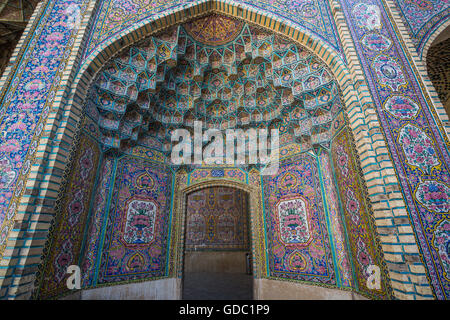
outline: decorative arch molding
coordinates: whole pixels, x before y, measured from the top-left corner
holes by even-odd
[[[355,114],[361,111],[361,94],[355,87],[359,82],[354,80],[354,75],[338,52],[320,38],[313,36],[310,32],[290,23],[285,24],[282,19],[273,16],[267,12],[262,12],[249,7],[236,4],[231,1],[220,1],[208,1],[162,14],[156,17],[150,17],[112,37],[98,48],[84,61],[79,70],[71,88],[71,93],[66,107],[82,110],[84,101],[90,86],[93,80],[104,65],[124,49],[143,39],[176,25],[198,18],[211,13],[216,13],[239,19],[250,24],[256,25],[276,34],[280,35],[308,49],[328,66],[337,82],[342,94],[342,101],[348,114]],[[182,189],[178,189],[180,173],[176,173],[173,203],[172,232],[169,255],[171,260],[168,270],[168,276],[182,278],[185,217],[184,199],[188,193],[208,187],[217,186],[227,186],[243,190],[249,194],[251,224],[252,246],[253,256],[259,258],[253,260],[256,278],[264,277],[268,272],[266,260],[264,230],[263,203],[260,185],[256,188],[249,185],[224,179],[216,180],[209,180],[197,182]],[[354,123],[355,129],[361,125]],[[358,152],[365,152],[361,148]]]
[[[402,37],[406,47],[409,49],[409,56],[411,57],[412,61],[417,67],[418,73],[422,78],[424,86],[423,87],[423,92],[426,92],[434,107],[436,114],[436,118],[439,119],[442,125],[442,132],[444,132],[448,135],[450,135],[450,124],[449,117],[446,112],[442,103],[439,98],[435,88],[429,77],[427,67],[427,58],[428,52],[431,46],[436,39],[446,28],[450,26],[450,14],[445,15],[444,17],[434,24],[432,28],[428,31],[426,40],[422,39],[418,48],[413,41],[413,35],[407,30],[407,23],[402,13],[395,0],[384,0],[387,6],[386,7],[392,14],[393,20],[398,27],[398,32]]]
[[[355,75],[337,51],[320,38],[313,36],[311,32],[291,23],[286,24],[283,20],[264,11],[258,11],[248,6],[243,6],[232,1],[221,0],[213,1],[208,0],[203,2],[189,5],[155,16],[150,17],[133,26],[129,27],[105,42],[91,54],[88,59],[83,62],[74,78],[67,101],[64,112],[70,114],[73,119],[80,119],[88,91],[97,74],[106,63],[125,49],[145,38],[179,24],[193,20],[212,13],[217,13],[236,18],[257,26],[284,37],[306,48],[326,64],[332,73],[339,87],[344,108],[348,114],[356,114],[361,111],[361,106],[368,104],[367,99],[360,91],[361,80],[355,80]],[[66,128],[60,125],[58,134],[64,135]],[[350,126],[354,125],[356,129],[360,124],[349,124]]]
[[[282,19],[274,16],[267,12],[258,11],[250,7],[237,4],[232,1],[217,0],[219,1],[207,1],[170,11],[155,17],[150,17],[133,26],[129,27],[105,42],[91,54],[82,64],[74,80],[66,107],[65,112],[81,112],[87,94],[91,84],[97,74],[108,61],[119,54],[122,50],[143,39],[176,25],[196,19],[211,13],[217,13],[243,20],[245,22],[259,26],[269,31],[282,36],[308,49],[328,66],[337,82],[342,94],[342,102],[347,113],[354,114],[361,110],[360,92],[354,87],[359,82],[354,80],[354,76],[344,60],[337,51],[321,39],[312,35],[310,31],[303,29],[296,25],[284,23]],[[209,180],[196,183],[181,191],[175,188],[173,201],[172,236],[169,256],[173,262],[169,267],[169,276],[181,278],[182,268],[182,256],[184,239],[179,237],[185,231],[177,228],[184,228],[184,209],[179,207],[180,203],[187,193],[210,186],[230,186],[246,191],[251,195],[258,194],[258,200],[250,195],[250,206],[258,204],[262,209],[261,185],[256,189],[248,185],[224,179],[219,180]],[[258,226],[259,234],[255,234],[252,226],[252,249],[254,255],[258,254],[261,258],[253,261],[259,260],[258,266],[254,266],[258,277],[267,273],[265,250],[265,238],[255,240],[254,236],[264,236],[264,221],[261,217]],[[261,247],[255,251],[255,242]],[[251,217],[259,215],[253,211]],[[355,128],[360,124],[354,124]],[[175,175],[179,178],[179,172]]]
[[[428,38],[424,44],[421,51],[419,51],[419,55],[422,60],[424,65],[424,69],[423,76],[427,84],[427,88],[430,93],[431,98],[435,106],[439,116],[445,127],[447,134],[450,135],[450,127],[449,116],[445,109],[444,105],[447,101],[441,101],[438,96],[436,89],[432,83],[430,79],[428,67],[427,63],[428,54],[431,47],[437,38],[446,30],[450,27],[450,14],[436,24],[433,30]]]

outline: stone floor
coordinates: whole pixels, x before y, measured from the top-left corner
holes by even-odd
[[[186,273],[185,271],[183,286],[183,299],[188,300],[252,300],[253,284],[253,278],[251,275],[236,273],[208,273],[204,272],[200,273]]]

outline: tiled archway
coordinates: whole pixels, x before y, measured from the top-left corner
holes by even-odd
[[[180,185],[174,196],[174,227],[172,241],[173,243],[171,256],[175,257],[171,272],[176,277],[181,278],[183,273],[183,257],[185,240],[186,206],[186,198],[188,194],[209,187],[229,187],[238,189],[248,193],[249,197],[248,214],[250,218],[251,249],[253,258],[253,270],[255,278],[260,278],[266,274],[265,261],[265,243],[263,227],[264,223],[261,194],[261,188],[256,185],[250,185],[233,181],[214,179],[197,183],[189,186],[181,184],[182,172],[177,175],[177,180]],[[181,283],[178,289],[181,298]],[[254,293],[256,293],[256,289],[254,285]]]

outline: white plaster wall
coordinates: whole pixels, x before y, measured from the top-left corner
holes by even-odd
[[[174,300],[180,298],[180,279],[169,278],[167,279],[163,279],[137,283],[133,283],[120,285],[116,285],[85,290],[82,290],[81,295],[81,300]]]

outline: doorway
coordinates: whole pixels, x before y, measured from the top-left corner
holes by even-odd
[[[248,300],[253,298],[253,278],[252,273],[249,207],[248,193],[236,188],[230,187],[215,186],[194,191],[186,196],[186,212],[184,246],[182,298],[188,300]]]
[[[450,117],[450,26],[443,30],[439,35],[432,43],[428,51],[426,58],[427,69],[429,77],[432,82],[440,100],[445,109],[448,116]]]

